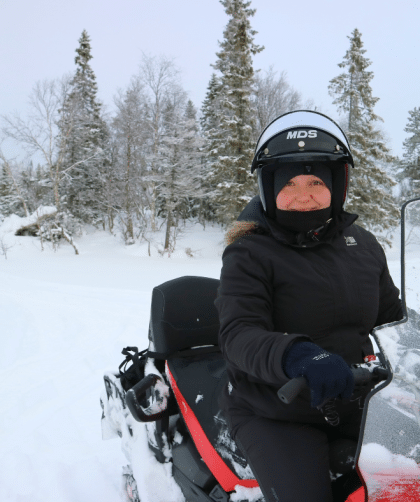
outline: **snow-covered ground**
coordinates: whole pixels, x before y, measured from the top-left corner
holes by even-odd
[[[119,440],[102,441],[101,434],[99,396],[103,390],[103,372],[116,370],[123,359],[121,349],[131,344],[146,349],[151,294],[153,287],[168,280],[185,275],[199,275],[216,278],[220,275],[223,234],[219,227],[187,226],[183,235],[178,238],[177,251],[170,257],[161,257],[153,244],[149,258],[147,244],[126,246],[117,238],[106,233],[93,231],[76,240],[80,255],[76,256],[71,246],[64,244],[55,251],[47,244],[41,253],[39,239],[28,237],[15,237],[6,220],[0,228],[0,238],[8,249],[6,258],[0,254],[0,502],[120,502],[121,466],[126,464]],[[389,267],[398,285],[399,281],[399,254],[396,248],[389,253]],[[150,455],[144,438],[144,456],[136,462],[150,463]],[[186,248],[192,249],[194,257],[186,255]],[[152,502],[168,502],[160,499]]]
[[[103,388],[103,373],[108,370],[116,370],[123,359],[121,349],[132,344],[146,349],[152,287],[168,280],[185,275],[201,275],[216,278],[220,275],[223,234],[218,227],[207,226],[205,231],[198,225],[187,227],[172,256],[162,258],[152,244],[149,258],[147,245],[124,246],[119,239],[104,232],[94,232],[76,240],[80,255],[76,256],[71,246],[63,244],[55,253],[48,244],[41,253],[39,239],[28,237],[14,237],[6,219],[0,230],[0,237],[8,249],[6,258],[0,254],[0,501],[5,502],[116,502],[120,501],[121,466],[126,464],[119,440],[102,441],[99,398]],[[191,248],[195,258],[187,257],[185,248]],[[145,444],[145,459],[148,454]]]

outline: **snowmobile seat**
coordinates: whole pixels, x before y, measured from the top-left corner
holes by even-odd
[[[152,292],[151,311],[149,330],[150,349],[158,353],[168,354],[198,346],[217,346],[219,326],[218,313],[214,305],[214,301],[217,295],[217,289],[219,285],[219,280],[211,278],[195,276],[184,276],[166,282],[154,288]]]
[[[170,354],[166,362],[173,382],[181,393],[184,404],[178,403],[183,416],[186,405],[189,410],[189,416],[194,415],[200,424],[204,436],[223,459],[228,469],[236,475],[242,474],[248,462],[230,437],[225,419],[218,403],[218,398],[223,387],[227,382],[226,363],[220,351],[207,353],[197,351],[196,355],[178,356],[177,352],[195,347],[210,346],[217,347],[219,326],[218,313],[214,305],[220,280],[195,276],[185,276],[164,283],[154,288],[152,294],[151,316],[149,330],[149,340],[154,352]],[[183,448],[188,448],[184,443],[173,451],[174,457],[187,455]],[[249,470],[248,475],[252,476]]]

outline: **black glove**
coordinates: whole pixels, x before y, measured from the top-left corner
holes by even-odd
[[[342,398],[349,398],[352,394],[354,387],[354,378],[350,368],[341,356],[330,353],[313,343],[304,341],[306,342],[295,342],[288,347],[283,355],[282,364],[284,372],[289,378],[293,378],[301,376],[305,377],[311,390],[311,406],[316,407],[320,406],[329,399],[340,396]]]

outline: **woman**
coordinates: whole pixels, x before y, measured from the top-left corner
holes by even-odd
[[[369,360],[374,355],[369,333],[376,326],[403,318],[399,293],[389,274],[384,251],[371,233],[354,224],[357,217],[343,210],[348,184],[348,169],[353,162],[347,138],[337,124],[324,115],[310,111],[296,111],[279,117],[268,126],[259,138],[251,171],[257,170],[260,194],[247,205],[228,235],[228,245],[224,251],[220,285],[216,304],[220,320],[219,344],[227,364],[229,383],[220,399],[232,436],[245,455],[262,490],[266,502],[333,502],[330,474],[352,471],[353,465],[336,465],[334,452],[347,446],[350,457],[354,454],[359,432],[364,395],[353,395],[354,381],[349,365]],[[276,392],[290,377],[305,376],[311,391],[299,397],[290,405],[282,404]],[[343,477],[350,484],[359,478]],[[342,487],[350,493],[352,486]]]

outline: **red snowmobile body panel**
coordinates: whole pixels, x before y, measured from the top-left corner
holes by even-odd
[[[420,485],[418,480],[412,480],[412,482],[407,484],[402,483],[401,480],[387,486],[380,495],[368,498],[368,502],[418,502],[420,499]],[[349,496],[346,502],[366,502],[366,490],[362,487]]]
[[[243,486],[249,488],[253,488],[258,486],[258,482],[254,479],[241,479],[228,467],[219,454],[210,442],[203,430],[196,416],[179,389],[175,379],[166,364],[166,372],[180,409],[195,445],[202,458],[222,487],[227,492],[233,491],[236,485]]]

